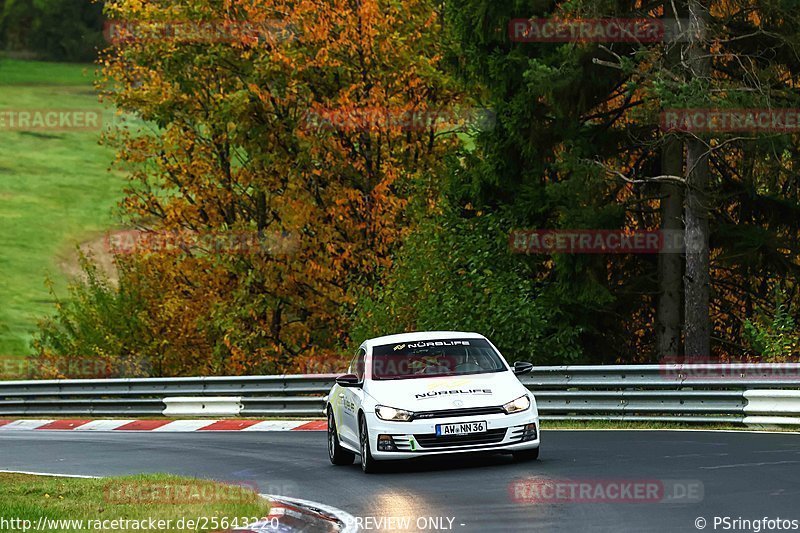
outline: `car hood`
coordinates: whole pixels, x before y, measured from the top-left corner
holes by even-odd
[[[517,398],[528,391],[511,371],[505,371],[496,373],[456,376],[404,379],[400,380],[370,381],[366,392],[375,399],[378,404],[417,412],[424,411],[491,406],[500,406]]]

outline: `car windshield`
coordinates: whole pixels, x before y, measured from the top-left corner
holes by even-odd
[[[372,376],[373,380],[391,380],[501,372],[507,369],[499,355],[485,339],[473,339],[451,339],[418,341],[378,346],[373,349]]]

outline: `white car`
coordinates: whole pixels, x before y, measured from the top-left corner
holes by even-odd
[[[381,337],[364,342],[351,361],[348,374],[338,377],[327,398],[328,442],[330,461],[336,465],[353,464],[356,455],[360,455],[362,468],[367,473],[378,470],[379,461],[471,452],[510,452],[518,459],[537,459],[539,451],[539,417],[534,396],[516,377],[530,371],[532,364],[519,362],[511,368],[495,347],[481,334],[460,332],[421,332]]]

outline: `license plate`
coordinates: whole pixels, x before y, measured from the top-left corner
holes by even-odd
[[[471,422],[448,424],[442,424],[436,425],[436,435],[439,436],[464,435],[478,433],[482,433],[487,431],[487,424],[484,420],[480,422]]]

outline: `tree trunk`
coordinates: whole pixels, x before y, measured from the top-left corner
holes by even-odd
[[[710,353],[710,324],[709,309],[710,287],[709,242],[709,213],[710,209],[708,193],[709,169],[709,146],[699,137],[692,137],[687,140],[686,160],[687,186],[685,208],[685,233],[686,255],[685,290],[685,356],[708,359]],[[707,79],[709,75],[708,51],[704,45],[702,33],[690,31],[690,39],[687,55],[688,66],[687,79]],[[693,28],[705,27],[705,22],[708,18],[707,0],[687,0],[690,22]]]
[[[686,272],[685,277],[685,354],[689,357],[708,358],[710,354],[710,329],[709,306],[710,289],[708,196],[706,191],[708,184],[708,148],[701,140],[692,139],[687,142],[687,169],[694,169],[689,172],[687,178],[688,186],[685,207]]]
[[[668,249],[659,255],[659,297],[657,309],[657,351],[660,359],[677,356],[680,354],[681,346],[682,263],[682,256],[677,250]],[[682,185],[666,182],[661,185],[661,228],[667,242],[673,242],[673,236],[679,233],[683,228],[682,216],[684,197]],[[661,168],[662,175],[683,176],[683,143],[677,137],[669,136],[662,147]]]

